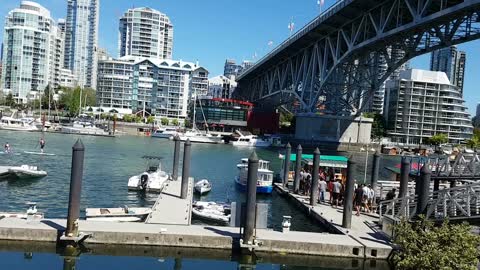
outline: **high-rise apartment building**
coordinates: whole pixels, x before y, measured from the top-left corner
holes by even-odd
[[[251,61],[247,61],[245,60],[240,64],[236,64],[236,61],[232,59],[227,59],[224,66],[224,76],[229,77],[233,77],[231,76],[237,77],[243,73],[246,70],[254,65],[255,63]]]
[[[145,110],[159,117],[164,117],[176,119],[185,119],[187,116],[187,109],[190,98],[195,92],[198,96],[205,95],[208,87],[208,71],[204,68],[195,63],[155,58],[146,58],[130,56],[126,56],[119,59],[112,59],[99,62],[97,97],[97,106],[112,108],[130,109],[134,112]]]
[[[120,20],[119,29],[119,49],[120,57],[127,56],[151,57],[165,59],[172,59],[173,43],[173,26],[169,18],[164,14],[156,10],[146,7],[129,9]]]
[[[55,63],[60,56],[59,47],[62,41],[57,38],[57,29],[47,9],[37,3],[29,1],[22,1],[19,7],[10,11],[6,17],[3,40],[2,81],[3,90],[12,94],[17,103],[26,103],[29,96],[36,96],[44,91],[47,85],[54,86],[57,67]]]
[[[209,81],[208,96],[214,98],[222,98],[227,99],[231,98],[232,93],[235,89],[237,87],[237,83],[232,77],[228,77],[220,75],[209,79]]]
[[[458,51],[457,46],[452,46],[445,48],[432,52],[431,57],[430,66],[430,70],[435,71],[440,71],[446,73],[451,83],[459,88],[462,93],[463,93],[466,60],[466,53],[462,51]]]
[[[76,78],[79,86],[86,87],[96,88],[97,72],[97,55],[98,33],[99,11],[100,0],[68,0],[67,16],[65,30],[65,56],[64,67],[71,70]]]
[[[398,80],[392,80],[387,83],[386,105],[384,114],[387,124],[387,133],[393,142],[411,144],[426,143],[426,140],[434,135],[441,134],[447,134],[450,143],[461,143],[468,139],[472,136],[473,129],[469,114],[462,97],[462,93],[458,87],[451,84],[446,74],[442,72],[438,72],[412,69],[401,72]]]

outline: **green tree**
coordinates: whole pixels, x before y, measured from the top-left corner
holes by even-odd
[[[392,259],[396,269],[405,270],[423,269],[421,270],[452,269],[458,269],[473,270],[477,269],[479,252],[477,248],[480,244],[480,237],[471,233],[471,227],[467,224],[450,224],[447,219],[441,226],[434,226],[432,222],[427,221],[422,216],[420,219],[411,223],[407,221],[403,220],[393,228],[395,232],[394,242],[399,248]]]
[[[372,113],[367,112],[362,114],[362,117],[368,118],[372,118],[373,120],[371,132],[371,138],[375,140],[379,140],[385,136],[385,121],[382,115],[377,113]]]
[[[163,126],[167,126],[169,123],[169,119],[164,117],[165,118],[161,118],[161,125]]]
[[[171,122],[173,126],[179,126],[179,121],[177,119],[173,119]]]
[[[479,148],[480,146],[480,128],[475,128],[473,132],[473,134],[472,138],[467,141],[467,146],[469,146],[471,148]]]
[[[153,116],[148,116],[147,119],[147,124],[153,124],[155,120],[155,117]]]
[[[184,127],[189,128],[191,128],[191,123],[189,119],[185,119],[184,123]]]
[[[14,100],[13,95],[10,93],[6,96],[5,101],[5,105],[11,107],[16,105],[15,101]]]
[[[428,143],[435,146],[439,146],[440,145],[448,142],[448,136],[445,134],[440,133],[433,136],[427,140]]]
[[[42,109],[54,108],[54,103],[53,105],[54,99],[53,100],[54,91],[49,87],[51,86],[47,85],[41,97],[41,103]]]
[[[82,92],[82,98],[83,96],[82,102],[82,106],[96,106],[96,91],[90,88],[84,88]]]
[[[133,119],[132,115],[127,114],[123,116],[123,121],[126,122],[132,122],[133,120]]]
[[[142,122],[143,118],[142,116],[138,115],[134,115],[134,122],[138,123]]]

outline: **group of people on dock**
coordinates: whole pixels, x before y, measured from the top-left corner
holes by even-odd
[[[320,169],[319,173],[318,196],[317,201],[320,203],[329,203],[335,208],[343,205],[345,197],[345,180],[333,173],[333,171],[329,170]],[[357,212],[356,215],[360,215],[361,210],[368,213],[374,211],[374,204],[375,192],[371,185],[362,184],[358,185],[355,179],[354,190],[354,198],[353,196],[354,207]],[[312,181],[312,176],[308,169],[302,169],[300,173],[300,180],[298,193],[303,195],[310,196]]]

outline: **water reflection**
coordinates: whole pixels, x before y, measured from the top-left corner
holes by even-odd
[[[35,269],[68,270],[77,269],[81,270],[114,269],[118,270],[151,269],[167,269],[182,270],[205,269],[223,269],[227,270],[242,269],[290,269],[294,270],[307,269],[319,270],[344,269],[353,269],[364,270],[368,269],[385,270],[391,270],[385,261],[380,261],[353,259],[312,256],[290,256],[279,254],[266,254],[258,253],[253,256],[241,256],[225,250],[192,249],[186,248],[134,247],[128,246],[110,246],[88,245],[88,252],[67,257],[64,251],[59,253],[54,244],[38,244],[25,246],[24,244],[16,242],[1,242],[0,244],[0,269],[18,270],[22,269],[37,270]]]

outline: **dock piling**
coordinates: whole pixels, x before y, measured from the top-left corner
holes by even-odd
[[[284,163],[283,180],[283,185],[284,187],[288,187],[289,174],[290,168],[290,161],[291,151],[291,147],[290,143],[287,143],[286,147],[286,151]]]
[[[251,155],[248,160],[248,167],[247,190],[247,194],[245,220],[245,226],[243,238],[243,244],[253,244],[253,237],[255,224],[256,212],[256,187],[258,175],[259,160],[255,151]]]
[[[425,164],[422,168],[420,174],[420,178],[417,184],[419,186],[417,190],[418,191],[417,212],[417,217],[422,214],[426,214],[427,210],[428,203],[430,190],[431,175],[432,173],[427,164]]]
[[[186,199],[187,197],[189,181],[190,168],[191,150],[191,143],[189,139],[188,138],[184,145],[184,150],[183,165],[182,172],[181,193],[181,197],[182,199]]]
[[[172,179],[173,181],[177,181],[178,179],[178,172],[180,153],[180,149],[181,145],[180,143],[180,139],[178,135],[177,134],[174,138],[174,155],[173,160]]]
[[[81,140],[77,140],[77,141],[72,148],[72,156],[71,175],[69,197],[67,225],[65,236],[70,237],[76,237],[78,234],[78,223],[80,212],[80,208],[81,190],[83,174],[84,156],[85,148]]]
[[[408,190],[408,186],[410,170],[410,162],[407,158],[403,157],[401,162],[400,175],[400,182],[399,193],[398,198],[403,198],[407,196]]]
[[[297,194],[299,193],[300,179],[300,175],[302,156],[302,146],[299,144],[296,151],[295,171],[294,186],[294,193]]]
[[[312,206],[316,206],[319,198],[319,191],[318,187],[319,183],[319,173],[320,155],[320,151],[318,147],[317,147],[314,152],[313,165],[312,178],[312,182],[310,196],[310,205]]]
[[[375,205],[376,202],[377,194],[376,194],[378,179],[379,177],[380,161],[381,156],[379,152],[377,151],[376,151],[373,157],[372,175],[371,178],[371,186],[374,191],[374,196],[373,201]]]
[[[349,229],[351,228],[351,224],[353,207],[353,200],[354,186],[355,180],[353,174],[355,170],[355,163],[353,160],[353,156],[352,156],[348,159],[347,166],[347,180],[345,189],[344,204],[343,216],[342,225],[343,228]]]

